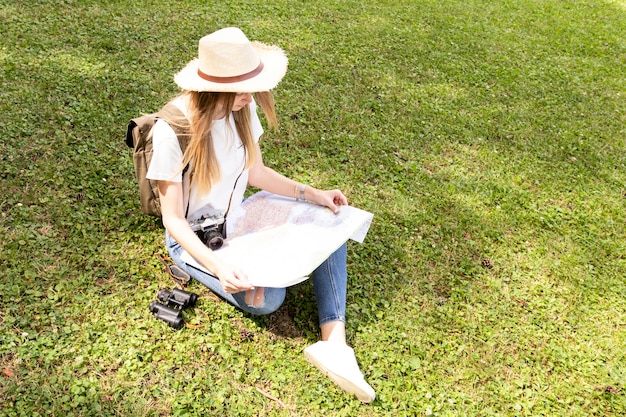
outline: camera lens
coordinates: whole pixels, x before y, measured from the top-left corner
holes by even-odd
[[[220,234],[216,236],[214,236],[209,240],[208,241],[208,245],[212,250],[216,250],[221,248],[223,244],[223,239]]]
[[[220,232],[216,229],[213,229],[205,231],[203,240],[208,247],[213,250],[216,250],[221,248],[223,244],[223,238]]]

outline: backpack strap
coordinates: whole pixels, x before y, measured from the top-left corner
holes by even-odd
[[[190,188],[190,179],[188,173],[190,166],[188,163],[182,170],[183,190],[183,196],[185,211],[185,219],[189,213]],[[187,128],[172,124],[168,124],[174,131],[177,137],[182,153],[184,154],[191,138],[190,133]],[[167,120],[161,115],[168,114],[181,119],[185,117],[184,113],[175,105],[171,101],[155,114],[155,119],[161,119],[167,122]]]

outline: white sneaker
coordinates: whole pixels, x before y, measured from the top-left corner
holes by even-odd
[[[355,394],[360,401],[367,403],[372,402],[375,398],[375,392],[371,386],[366,382],[358,366],[353,349],[346,345],[341,343],[324,341],[320,341],[304,349],[307,360],[328,376],[340,387],[348,393]]]

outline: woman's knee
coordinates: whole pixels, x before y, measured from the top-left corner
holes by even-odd
[[[281,306],[284,301],[286,292],[285,289],[277,288],[265,288],[259,287],[245,292],[245,303],[246,307],[245,310],[252,314],[259,315],[266,315],[275,312]]]

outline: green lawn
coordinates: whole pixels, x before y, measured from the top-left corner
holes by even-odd
[[[272,416],[623,416],[626,409],[626,0],[606,0],[224,1],[0,0],[1,36],[0,143],[0,266],[0,416]],[[376,402],[363,406],[306,363],[301,350],[318,339],[316,308],[310,282],[291,288],[284,308],[270,317],[250,317],[219,301],[197,283],[190,288],[201,296],[197,311],[186,313],[186,320],[200,327],[175,331],[151,317],[148,307],[158,289],[173,287],[155,254],[165,253],[161,222],[141,214],[131,157],[122,141],[129,118],[155,111],[177,92],[172,76],[195,56],[199,37],[229,24],[241,27],[250,38],[281,45],[291,58],[288,74],[275,92],[281,130],[267,133],[262,142],[266,163],[293,178],[320,187],[341,187],[354,205],[376,214],[365,243],[349,245],[348,334],[367,379],[377,392]]]

